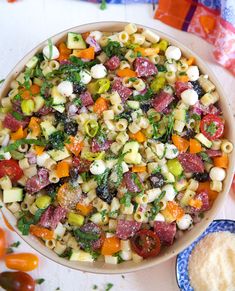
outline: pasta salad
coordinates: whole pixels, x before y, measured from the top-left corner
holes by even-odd
[[[201,73],[194,57],[186,58],[178,48],[148,29],[137,28],[135,24],[127,24],[121,32],[109,32],[93,31],[82,33],[68,32],[65,42],[54,44],[51,41],[26,64],[24,69],[11,84],[11,91],[1,99],[0,118],[0,184],[3,202],[17,218],[17,226],[23,235],[32,234],[60,256],[70,260],[92,262],[97,260],[112,264],[132,260],[137,263],[146,258],[157,256],[162,248],[172,245],[175,239],[194,226],[212,205],[218,194],[222,191],[230,154],[234,145],[224,137],[225,121],[218,103],[219,95],[209,77]]]

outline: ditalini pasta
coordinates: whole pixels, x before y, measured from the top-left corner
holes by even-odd
[[[222,190],[233,145],[224,135],[225,121],[218,103],[219,95],[210,79],[200,71],[195,58],[183,56],[180,49],[150,30],[139,28],[134,24],[128,24],[119,32],[110,33],[95,31],[84,33],[68,32],[67,41],[54,44],[50,42],[27,63],[24,69],[10,85],[8,95],[2,97],[0,112],[0,185],[3,195],[3,201],[18,220],[18,227],[23,235],[31,234],[60,256],[76,261],[92,262],[97,260],[112,264],[132,260],[137,263],[146,258],[158,255],[162,246],[170,246],[174,241],[177,231],[186,231],[194,225],[200,215],[212,207],[213,202]]]

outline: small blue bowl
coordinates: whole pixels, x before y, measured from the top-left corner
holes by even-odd
[[[176,275],[177,283],[181,291],[193,291],[193,289],[190,284],[189,276],[188,271],[188,267],[189,257],[192,251],[198,242],[207,235],[214,232],[228,231],[232,233],[235,233],[235,221],[231,220],[214,220],[199,238],[193,242],[190,246],[178,255],[176,261]]]

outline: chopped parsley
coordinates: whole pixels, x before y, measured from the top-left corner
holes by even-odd
[[[49,60],[53,59],[52,58],[53,51],[53,47],[52,40],[50,39],[48,40],[49,54]]]
[[[15,150],[17,150],[20,145],[28,144],[32,145],[32,144],[41,146],[45,146],[46,144],[46,142],[42,140],[30,139],[21,139],[5,147],[3,147],[3,151],[5,152],[9,152]]]
[[[208,126],[203,129],[207,131],[205,132],[207,132],[212,136],[216,133],[217,129],[217,127],[215,123],[213,122],[211,122]]]
[[[20,242],[18,241],[16,242],[11,244],[6,250],[6,252],[7,254],[12,253],[14,252],[13,248],[18,248],[20,244]]]
[[[0,82],[1,85],[5,80],[6,79],[1,79]]]
[[[123,275],[120,276],[124,279],[125,279],[125,276]]]
[[[96,174],[95,178],[97,182],[98,186],[105,185],[108,183],[108,178],[110,173],[110,169],[107,168],[104,172],[103,174],[97,175]]]
[[[33,224],[37,224],[41,216],[45,210],[46,209],[38,209],[35,214],[33,218],[29,218],[27,212],[26,214],[24,213],[22,217],[18,220],[17,225],[18,229],[20,230],[23,235],[28,235],[29,233],[30,225]]]
[[[167,71],[165,66],[160,64],[157,64],[156,66],[158,70],[158,72],[166,72]]]
[[[95,283],[92,288],[94,290],[98,289],[98,287]]]
[[[130,82],[134,82],[138,80],[136,77],[132,77],[128,79]]]
[[[105,291],[107,291],[112,290],[110,289],[114,286],[113,285],[112,283],[108,283],[105,289]]]
[[[161,168],[162,167],[158,166],[152,171],[152,174],[155,174],[161,172]]]
[[[50,83],[46,81],[44,81],[40,89],[40,92],[43,97],[44,95],[45,97],[46,93],[48,93],[49,89],[52,88],[53,85]]]
[[[101,219],[104,223],[106,217],[107,211],[105,208],[104,211],[103,209],[100,213],[101,215]]]
[[[115,120],[126,119],[129,123],[132,122],[132,118],[130,112],[128,111],[124,112],[126,111],[123,112],[118,115],[115,115],[115,119],[114,117]]]
[[[56,131],[49,135],[49,143],[54,149],[58,149],[59,150],[63,149],[64,145],[64,144],[68,142],[68,138],[65,132],[61,130],[57,130],[59,131]]]
[[[38,278],[40,279],[36,279],[35,282],[36,284],[40,285],[46,280],[42,278]]]
[[[160,197],[156,198],[153,202],[153,205],[150,212],[149,218],[150,220],[154,220],[155,216],[158,214],[161,209],[160,201],[162,200],[166,193],[164,190],[159,196]]]
[[[16,100],[21,100],[21,98],[20,94],[18,94],[14,96],[13,99],[13,100],[18,101]]]
[[[66,248],[66,250],[60,255],[58,256],[64,258],[68,258],[69,259],[71,257],[72,253],[72,249],[73,248],[70,247]]]
[[[125,261],[123,259],[121,256],[120,252],[115,253],[113,256],[118,258],[117,259],[118,264],[119,264]]]
[[[0,160],[4,160],[5,159],[4,155],[0,154]]]
[[[33,69],[27,68],[24,73],[24,80],[25,80],[23,84],[19,84],[22,85],[27,89],[31,88],[30,87],[30,81],[32,70]]]
[[[201,157],[203,161],[210,163],[212,163],[212,160],[211,159],[206,152],[200,152],[199,154]]]
[[[120,204],[122,204],[126,207],[130,207],[131,205],[132,194],[130,192],[126,192],[121,198],[120,200]]]
[[[19,121],[23,120],[23,117],[20,113],[16,112],[12,112],[12,116]]]
[[[103,46],[103,50],[109,58],[110,58],[115,55],[120,57],[122,55],[121,46],[119,42],[115,41],[109,41],[107,45],[104,48]]]
[[[107,5],[106,0],[102,0],[100,5],[100,9],[103,10],[107,9]]]
[[[201,120],[201,116],[195,113],[193,114],[192,114],[191,118],[192,118],[197,121],[200,121]]]
[[[145,94],[141,95],[137,95],[133,97],[135,99],[133,100],[140,101],[144,101],[152,99],[152,98],[154,94],[152,90],[150,89],[148,89]]]
[[[75,97],[77,98],[73,99],[73,104],[80,107],[81,105],[82,107],[82,101],[80,97]]]

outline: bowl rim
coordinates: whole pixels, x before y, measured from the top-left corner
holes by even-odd
[[[18,229],[14,226],[16,232],[26,243],[45,257],[59,264],[72,269],[86,272],[102,274],[119,274],[139,271],[148,268],[153,267],[174,257],[191,244],[195,239],[201,235],[213,220],[218,211],[224,203],[232,182],[232,175],[235,164],[235,155],[231,155],[231,161],[227,173],[225,190],[223,190],[223,197],[220,198],[221,202],[217,205],[213,205],[213,210],[210,214],[210,218],[205,219],[197,228],[198,230],[194,235],[185,242],[178,246],[170,253],[168,253],[162,257],[158,257],[138,263],[130,267],[123,266],[120,268],[114,269],[114,265],[110,265],[110,269],[94,267],[90,262],[90,266],[79,264],[72,266],[65,262],[72,262],[63,259],[63,262],[51,255],[46,254],[43,248],[37,249],[30,235],[26,237],[21,234]],[[170,43],[177,45],[180,49],[184,50],[184,54],[190,54],[196,57],[200,64],[199,68],[207,73],[213,79],[217,89],[219,90],[221,98],[224,100],[224,107],[228,114],[227,120],[234,117],[233,116],[227,100],[226,96],[220,83],[210,67],[206,64],[201,67],[201,64],[205,62],[197,53],[173,37],[166,33],[142,24],[134,23],[139,27],[149,29],[155,32],[160,36],[170,41]],[[104,26],[118,26],[117,31],[129,23],[128,21],[101,21],[99,22],[91,22],[69,28],[51,36],[52,42],[58,38],[62,39],[70,31],[82,31],[90,26],[95,26],[97,30],[101,30],[102,32]],[[38,51],[43,45],[47,44],[48,38],[46,40],[42,41],[21,58],[7,75],[0,89],[0,95],[9,88],[9,84],[11,77],[15,75],[18,67],[22,64],[26,65],[26,61],[32,53]],[[3,205],[3,211],[6,216],[15,216]],[[232,138],[229,139],[235,142],[235,129],[233,126],[230,130]],[[56,256],[56,254],[52,251]]]
[[[177,285],[180,290],[181,290],[181,288],[179,284],[178,271],[177,273],[178,262],[179,264],[178,260],[179,256],[181,253],[181,252],[177,254],[175,264],[175,276]],[[212,223],[215,223],[216,224],[220,222],[231,222],[235,224],[235,220],[231,219],[214,219],[206,229],[205,231],[209,229],[210,228]],[[199,243],[202,238],[195,244],[195,245],[193,249],[195,248],[198,243]],[[191,245],[191,244],[186,248],[182,251],[182,252],[187,250]],[[210,233],[212,233],[219,232],[217,231],[213,232]],[[203,233],[198,237],[196,238],[198,239]],[[207,233],[204,237],[208,235]],[[187,272],[188,274],[188,269]],[[194,244],[194,241],[193,242]]]

